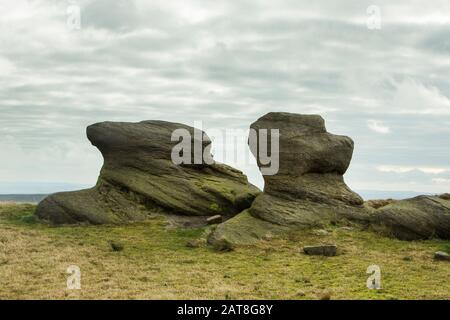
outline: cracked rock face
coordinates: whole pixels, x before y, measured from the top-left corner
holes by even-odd
[[[42,201],[36,209],[36,215],[40,218],[56,224],[66,224],[84,222],[95,224],[118,223],[143,220],[150,214],[155,213],[167,214],[172,217],[177,217],[188,224],[206,222],[207,217],[220,214],[226,219],[231,217],[249,207],[260,190],[248,183],[247,178],[239,171],[222,164],[173,164],[171,156],[173,147],[180,142],[171,140],[173,130],[180,129],[190,133],[192,147],[196,143],[201,146],[201,151],[212,158],[208,152],[211,141],[202,131],[200,137],[194,133],[194,128],[181,124],[159,121],[144,121],[139,123],[105,122],[92,125],[87,128],[87,135],[92,144],[100,150],[104,158],[104,163],[96,186],[91,189],[53,194]],[[194,160],[194,146],[189,157]]]

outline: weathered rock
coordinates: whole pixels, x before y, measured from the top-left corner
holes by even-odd
[[[264,175],[265,185],[264,192],[257,197],[249,209],[220,225],[209,237],[209,242],[224,238],[233,243],[240,244],[248,244],[265,238],[267,234],[281,235],[288,230],[325,226],[329,223],[338,224],[347,220],[371,227],[375,230],[403,240],[426,239],[434,236],[450,240],[450,194],[438,196],[421,196],[411,199],[397,201],[392,199],[363,202],[361,197],[348,188],[344,181],[343,176],[349,166],[353,150],[353,142],[350,138],[331,134],[326,131],[324,121],[320,116],[283,113],[269,113],[250,126],[257,132],[266,130],[269,134],[267,141],[271,141],[270,129],[279,129],[279,170],[276,175]],[[259,159],[258,148],[251,144],[251,149],[257,160],[260,169],[265,167],[264,162]]]
[[[347,220],[371,226],[376,230],[404,240],[423,239],[434,237],[450,239],[450,195],[424,196],[398,201],[394,200],[370,201],[366,203],[344,183],[343,175],[349,166],[353,150],[353,142],[350,138],[331,134],[326,131],[324,121],[320,116],[283,113],[269,113],[250,126],[258,133],[268,130],[270,142],[270,129],[278,129],[280,134],[279,147],[279,171],[274,175],[265,175],[265,191],[258,196],[259,190],[248,183],[246,177],[239,171],[224,165],[203,163],[176,165],[171,161],[172,148],[179,143],[170,139],[175,129],[183,129],[192,135],[190,143],[200,145],[200,152],[210,159],[209,149],[211,142],[205,134],[185,125],[160,121],[146,121],[138,123],[121,123],[105,122],[89,126],[87,130],[88,139],[102,152],[104,164],[95,188],[73,192],[58,193],[45,198],[36,208],[36,215],[55,224],[68,224],[82,222],[97,224],[113,224],[144,220],[151,214],[165,214],[169,221],[186,226],[197,226],[207,224],[207,218],[219,215],[227,222],[218,225],[208,239],[209,243],[225,240],[233,244],[246,244],[284,234],[290,230],[314,227],[322,228],[329,223],[334,224]],[[259,156],[253,143],[251,149],[262,171],[266,166]],[[187,158],[194,159],[196,148],[192,148]]]
[[[267,130],[270,138],[271,130],[279,130],[280,136],[280,144],[279,151],[280,165],[278,174],[271,176],[265,176],[266,190],[273,188],[277,191],[281,177],[289,177],[290,180],[295,177],[300,177],[309,173],[336,173],[342,175],[346,172],[351,160],[354,145],[352,140],[348,137],[335,135],[326,132],[325,123],[322,117],[318,115],[307,115],[288,113],[277,113],[273,112],[267,114],[256,121],[250,127],[256,131]],[[252,148],[252,152],[257,159],[261,168],[260,158],[255,149],[256,148]]]
[[[331,222],[346,219],[367,222],[369,213],[364,207],[362,198],[348,188],[344,181],[343,176],[349,166],[353,151],[353,142],[350,138],[331,134],[326,131],[324,121],[319,115],[304,115],[285,113],[268,113],[250,126],[258,133],[267,131],[269,135],[267,140],[271,141],[271,129],[279,130],[279,171],[274,175],[264,175],[265,187],[264,192],[257,197],[245,215],[253,217],[252,223],[258,226],[257,233],[251,225],[248,217],[244,218],[246,225],[239,225],[240,232],[233,231],[230,226],[236,226],[235,221],[241,220],[240,215],[219,226],[211,237],[211,239],[224,237],[235,243],[252,242],[249,238],[260,238],[270,230],[276,234],[281,233],[287,229],[300,228],[319,227]],[[259,157],[258,149],[251,145],[251,149],[261,169],[265,166]],[[265,221],[263,223],[255,223],[255,220]]]
[[[196,240],[190,240],[186,242],[186,247],[191,248],[197,248],[201,247],[202,243],[200,240],[194,239]]]
[[[207,218],[207,224],[211,225],[218,224],[223,222],[223,217],[220,215],[217,215]]]
[[[112,250],[117,252],[122,251],[123,251],[124,247],[125,246],[121,243],[116,241],[110,240],[112,241],[109,241],[110,246]]]
[[[331,300],[332,296],[332,293],[330,291],[327,291],[323,292],[318,295],[318,299],[323,301],[327,301]]]
[[[362,209],[363,199],[347,187],[343,179],[343,175],[346,171],[350,163],[353,151],[353,142],[350,138],[331,134],[326,131],[324,120],[318,115],[303,115],[283,113],[269,113],[250,126],[256,131],[278,129],[280,133],[279,148],[279,172],[275,175],[264,175],[265,186],[264,193],[257,198],[249,210],[252,216],[280,225],[295,225],[303,227],[320,225],[328,221],[354,215],[354,211]],[[256,150],[251,150],[259,162],[259,156]]]
[[[209,245],[213,245],[218,241],[225,239],[235,245],[247,245],[254,244],[261,240],[266,240],[270,239],[274,236],[282,235],[289,231],[289,227],[276,225],[254,217],[249,214],[248,210],[244,210],[243,212],[225,222],[218,225],[214,231],[210,233],[207,240]]]
[[[450,200],[450,194],[448,193],[443,194],[439,195],[439,198],[446,200]]]
[[[289,227],[279,226],[274,224],[251,216],[247,210],[244,211],[231,219],[218,225],[214,231],[209,234],[207,243],[212,245],[219,240],[224,239],[236,245],[247,245],[254,244],[261,240],[265,240],[270,239],[275,236],[280,236],[289,231]]]
[[[337,252],[337,246],[335,245],[319,245],[317,246],[307,246],[303,247],[303,252],[308,255],[316,255],[332,257],[330,256],[336,256]]]
[[[414,198],[404,200],[394,201],[376,210],[372,216],[373,218],[371,222],[375,227],[379,227],[382,232],[384,230],[390,235],[396,238],[404,240],[408,240],[427,239],[433,237],[437,237],[445,239],[450,239],[450,199],[440,196],[419,196]]]
[[[233,251],[234,249],[234,245],[230,242],[224,238],[219,238],[221,239],[217,239],[212,245],[214,250],[220,252],[226,252]]]
[[[249,207],[255,197],[259,192],[257,188],[249,184],[245,176],[239,171],[221,164],[208,165],[204,162],[197,164],[187,164],[177,165],[172,162],[171,155],[173,147],[180,142],[171,140],[172,134],[176,129],[183,129],[190,133],[192,146],[196,142],[200,145],[202,154],[212,157],[209,152],[211,141],[204,133],[186,125],[161,121],[145,121],[138,123],[102,122],[87,127],[87,135],[92,144],[100,150],[104,158],[104,164],[96,186],[92,189],[54,194],[46,198],[37,206],[36,213],[38,217],[56,224],[67,224],[81,222],[88,222],[93,224],[118,223],[143,220],[150,214],[155,213],[169,214],[179,216],[206,217],[221,214],[225,219],[231,217]],[[195,148],[193,146],[190,157],[193,161]]]
[[[296,296],[298,297],[302,297],[306,296],[306,294],[303,290],[299,290],[298,292],[297,290]]]
[[[314,230],[313,233],[314,235],[319,236],[325,236],[329,235],[329,232],[327,230],[323,229],[316,229],[318,230]]]
[[[440,252],[436,252],[434,256],[434,259],[440,261],[450,261],[450,255],[444,252],[438,251]]]

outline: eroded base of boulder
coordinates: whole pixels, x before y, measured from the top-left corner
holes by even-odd
[[[321,203],[316,203],[303,200],[291,200],[283,199],[266,194],[261,194],[256,199],[251,208],[248,209],[222,224],[218,225],[209,238],[209,242],[213,243],[216,239],[225,238],[232,243],[238,245],[248,245],[253,244],[261,240],[267,240],[274,236],[282,236],[293,230],[304,230],[313,228],[324,227],[330,224],[341,223],[345,221],[354,221],[368,226],[371,212],[364,206],[353,207],[340,204],[333,207],[329,205]]]
[[[78,191],[57,193],[49,196],[39,203],[35,213],[39,218],[56,225],[61,224],[87,223],[96,224],[119,224],[144,220],[151,214],[165,214],[170,216],[170,221],[179,226],[195,227],[207,224],[207,218],[219,214],[226,220],[249,207],[260,190],[248,183],[246,178],[242,175],[236,178],[236,173],[233,168],[233,178],[222,174],[226,166],[221,165],[221,175],[213,175],[209,172],[196,172],[195,176],[191,174],[191,180],[182,180],[177,182],[174,177],[157,177],[145,176],[150,181],[146,184],[141,183],[135,185],[115,184],[100,180],[94,188]],[[162,184],[156,183],[159,179],[164,180]]]
[[[329,224],[339,224],[345,220],[367,227],[380,234],[402,240],[424,240],[432,238],[450,239],[450,199],[449,195],[433,196],[421,196],[410,199],[400,200],[389,200],[369,201],[361,206],[351,206],[339,204],[332,205],[312,202],[298,199],[289,201],[261,193],[256,199],[251,208],[218,226],[209,237],[209,242],[213,243],[216,239],[224,238],[234,244],[241,245],[253,244],[261,240],[268,239],[272,236],[283,236],[293,230],[303,230],[325,226]]]
[[[35,213],[40,219],[57,225],[62,224],[91,223],[92,224],[116,224],[143,220],[148,217],[151,211],[143,205],[141,205],[131,197],[119,191],[107,184],[102,184],[91,189],[70,192],[63,192],[54,194],[49,196],[39,203]]]

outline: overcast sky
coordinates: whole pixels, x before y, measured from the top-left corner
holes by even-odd
[[[270,111],[320,114],[324,117],[330,132],[347,135],[355,140],[355,152],[346,180],[353,189],[402,190],[425,192],[450,192],[450,4],[449,0],[419,1],[310,1],[290,0],[264,1],[86,0],[74,1],[52,0],[0,0],[0,192],[7,192],[1,184],[19,186],[10,192],[28,192],[41,183],[63,183],[91,185],[96,181],[102,162],[100,154],[85,137],[85,126],[100,121],[134,121],[158,119],[188,123],[201,119],[206,127],[246,128],[259,117]],[[375,4],[381,11],[381,29],[367,28],[367,7]],[[81,8],[81,30],[72,30],[67,23],[67,9],[74,5]],[[239,165],[248,174],[251,181],[261,186],[261,179],[255,167]]]

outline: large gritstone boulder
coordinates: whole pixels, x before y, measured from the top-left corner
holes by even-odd
[[[284,232],[288,229],[313,227],[344,219],[348,219],[367,222],[369,214],[364,206],[364,202],[361,197],[349,189],[345,183],[343,177],[351,161],[354,145],[352,140],[348,137],[336,135],[327,132],[322,117],[315,115],[305,115],[285,113],[268,113],[250,126],[256,133],[258,143],[249,142],[251,149],[258,162],[260,169],[264,168],[265,159],[261,160],[260,145],[261,133],[268,135],[267,141],[271,141],[268,150],[272,149],[272,159],[278,152],[270,135],[279,133],[279,170],[275,175],[264,175],[265,185],[264,192],[256,198],[250,209],[218,227],[210,237],[210,242],[223,238],[239,243],[247,243],[253,239],[263,238],[280,232]]]
[[[366,203],[355,193],[348,188],[343,179],[343,175],[349,166],[353,150],[353,142],[349,137],[334,135],[327,132],[322,117],[315,115],[305,115],[282,113],[269,113],[250,126],[257,134],[252,135],[260,139],[259,132],[270,134],[271,130],[279,130],[279,149],[268,147],[274,155],[279,155],[279,170],[275,175],[264,175],[265,185],[264,192],[257,197],[250,208],[233,218],[217,226],[216,230],[210,234],[208,241],[214,243],[219,240],[237,244],[246,244],[286,233],[290,230],[321,226],[328,223],[349,220],[371,227],[375,231],[404,240],[426,239],[434,237],[450,239],[450,194],[438,196],[421,196],[410,199],[396,201],[392,200],[370,201]],[[267,157],[259,152],[262,145],[253,143],[250,135],[249,144],[262,172],[267,164]],[[274,142],[270,137],[266,139],[272,146]]]
[[[161,121],[144,121],[139,123],[127,123],[105,122],[92,125],[87,128],[87,135],[92,144],[100,150],[104,158],[104,164],[95,187],[91,189],[53,194],[42,201],[36,209],[36,215],[40,218],[56,224],[68,224],[82,222],[97,224],[114,224],[142,220],[154,213],[167,214],[171,217],[179,217],[180,221],[203,223],[210,216],[220,215],[226,220],[250,206],[259,190],[248,183],[247,178],[239,171],[227,166],[203,160],[212,157],[209,151],[211,140],[201,131],[185,125]],[[171,135],[178,129],[190,134],[188,143],[192,148],[178,150],[179,154],[186,156],[185,152],[189,152],[187,158],[191,160],[178,165],[172,159],[172,151],[181,143]],[[204,158],[196,159],[199,149]]]
[[[279,130],[279,171],[274,175],[264,175],[265,185],[264,193],[256,199],[249,211],[252,216],[280,225],[314,226],[347,215],[354,215],[356,211],[361,209],[364,202],[361,197],[348,188],[344,181],[343,176],[349,166],[353,153],[354,143],[349,137],[336,135],[327,132],[323,118],[316,115],[304,115],[284,113],[268,113],[250,126],[258,133],[262,130],[267,130],[268,135],[275,130]],[[261,154],[257,152],[256,148],[250,148],[260,164]]]

